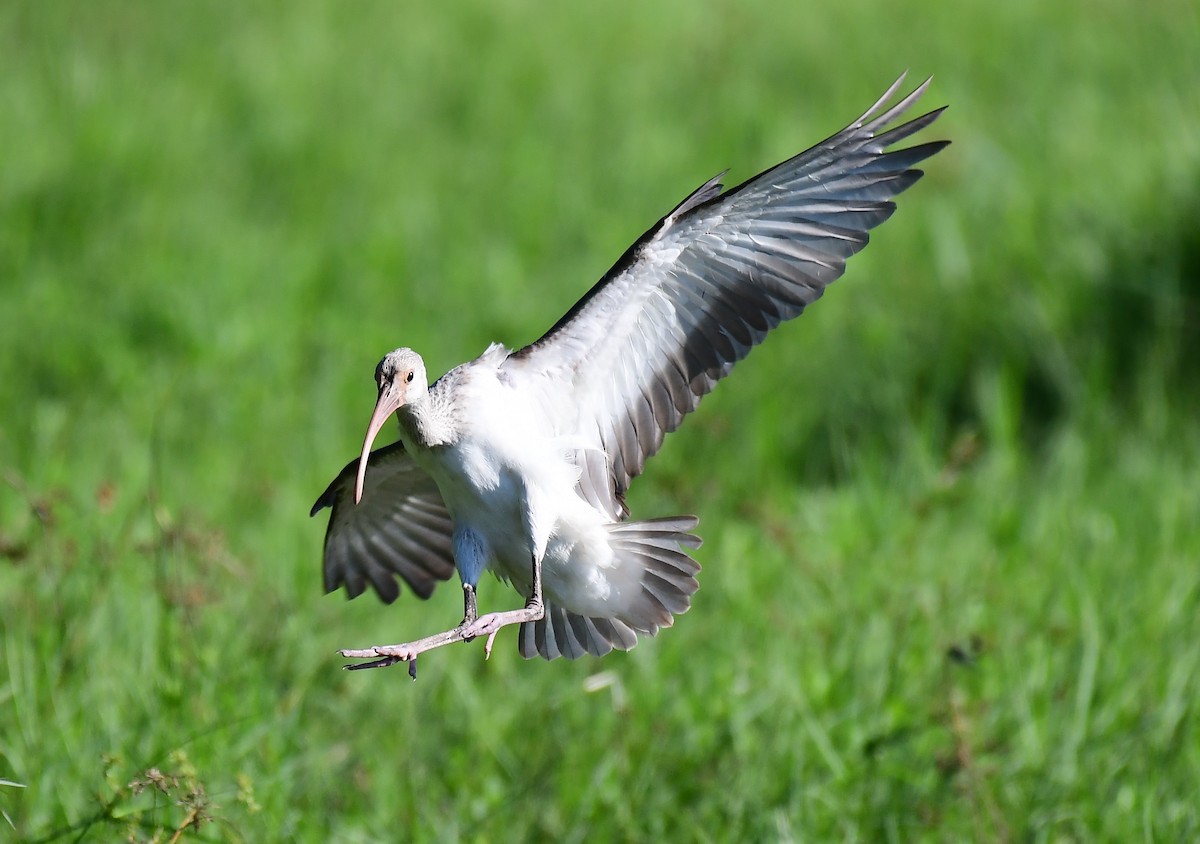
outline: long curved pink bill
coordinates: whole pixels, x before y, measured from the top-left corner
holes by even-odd
[[[401,402],[391,389],[386,389],[381,392],[370,421],[360,458],[355,487],[355,504],[359,503],[362,497],[369,454],[372,445],[380,430],[389,418],[400,406]]]

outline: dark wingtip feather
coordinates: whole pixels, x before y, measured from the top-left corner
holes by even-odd
[[[332,507],[336,501],[338,489],[342,482],[342,476],[340,473],[327,487],[323,493],[318,497],[309,512],[310,519],[323,509],[328,507]]]

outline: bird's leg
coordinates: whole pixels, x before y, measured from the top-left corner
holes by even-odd
[[[491,649],[496,635],[501,628],[515,624],[537,621],[543,618],[545,613],[542,591],[542,563],[541,556],[535,553],[532,557],[532,585],[531,594],[523,609],[488,614],[480,617],[465,630],[464,637],[471,638],[487,634],[488,638],[485,645],[485,658],[490,656]]]
[[[466,631],[478,618],[477,601],[475,589],[471,584],[464,583],[464,617],[459,627],[412,642],[397,645],[379,646],[360,650],[346,649],[339,651],[340,655],[347,658],[368,659],[372,661],[360,664],[346,665],[347,670],[357,670],[369,668],[387,667],[403,661],[409,662],[409,674],[415,681],[416,675],[416,659],[419,654],[449,644],[460,641],[470,641],[475,637],[466,635]]]
[[[464,617],[460,627],[466,627],[474,623],[478,616],[476,592],[474,586],[468,583],[463,583],[464,599]]]

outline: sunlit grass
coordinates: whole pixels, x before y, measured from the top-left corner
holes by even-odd
[[[272,840],[1186,840],[1197,836],[1200,555],[1197,256],[1197,12],[1190,7],[1054,9],[1031,3],[917,13],[895,3],[799,10],[786,4],[615,6],[576,11],[517,2],[413,11],[382,5],[222,11],[186,4],[13,5],[0,10],[0,109],[7,134],[0,170],[0,807],[21,838]],[[499,340],[520,346],[548,327],[638,234],[697,184],[729,165],[736,181],[827,135],[857,114],[904,68],[937,75],[927,105],[952,104],[930,136],[954,139],[828,296],[749,358],[670,442],[632,491],[635,514],[700,513],[704,568],[694,609],[657,639],[601,661],[524,663],[503,636],[490,662],[469,645],[430,655],[415,686],[401,671],[343,674],[333,650],[441,630],[461,611],[456,589],[390,607],[319,594],[320,522],[304,518],[312,499],[357,447],[374,397],[369,379],[380,353],[404,342],[441,370]],[[480,598],[487,608],[516,603],[513,593],[488,580]]]

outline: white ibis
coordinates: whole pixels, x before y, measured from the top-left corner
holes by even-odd
[[[631,246],[610,271],[539,340],[515,352],[497,344],[429,384],[422,357],[407,347],[390,352],[375,369],[378,398],[359,460],[349,463],[316,502],[312,511],[333,507],[324,547],[324,581],[327,592],[344,585],[351,598],[371,584],[386,603],[398,597],[397,576],[423,599],[457,568],[464,591],[464,619],[453,629],[412,642],[339,652],[345,657],[370,660],[347,668],[383,667],[407,660],[414,678],[417,655],[442,645],[487,636],[487,654],[498,629],[520,623],[519,653],[549,659],[629,649],[688,609],[700,569],[684,549],[699,547],[694,515],[630,522],[625,496],[631,480],[715,384],[778,324],[797,316],[843,273],[846,259],[867,245],[869,231],[894,213],[893,198],[923,176],[915,166],[948,144],[939,140],[896,150],[887,149],[932,124],[943,108],[889,128],[925,92],[929,79],[889,108],[903,75],[863,116],[820,144],[723,193],[719,175],[700,186]],[[477,615],[476,585],[488,568],[527,598],[522,609]],[[399,442],[371,452],[378,431],[394,413],[399,418]]]

